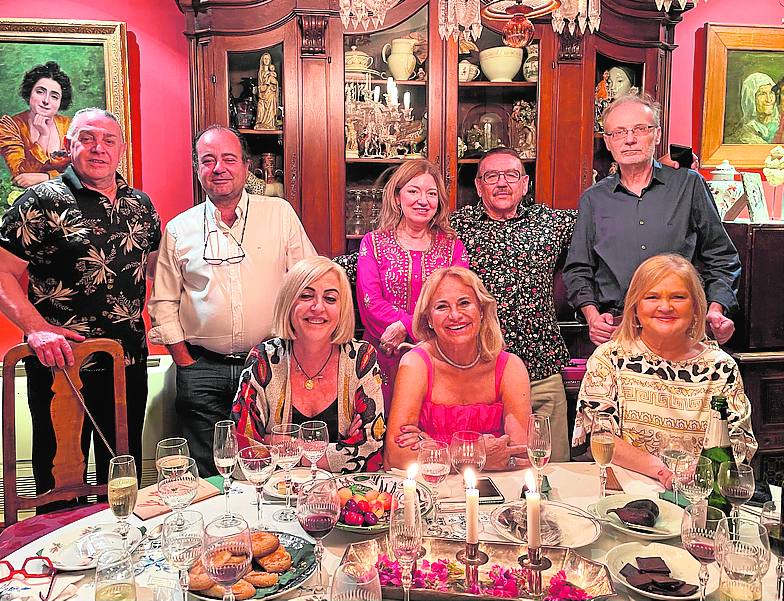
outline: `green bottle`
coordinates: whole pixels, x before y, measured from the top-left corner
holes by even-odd
[[[711,396],[711,418],[706,431],[701,455],[707,457],[711,460],[714,477],[713,489],[708,498],[708,505],[719,509],[729,516],[731,509],[731,505],[721,493],[718,482],[718,474],[721,463],[727,461],[735,462],[729,435],[727,408],[727,398],[723,396]]]

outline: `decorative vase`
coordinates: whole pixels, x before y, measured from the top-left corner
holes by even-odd
[[[413,51],[418,42],[417,40],[410,38],[400,38],[392,40],[391,44],[385,44],[382,50],[382,59],[389,67],[391,73],[395,80],[406,80],[410,79],[416,68],[416,58]]]
[[[538,82],[539,64],[539,48],[538,44],[532,44],[526,48],[527,55],[522,67],[522,71],[524,79],[529,82]]]

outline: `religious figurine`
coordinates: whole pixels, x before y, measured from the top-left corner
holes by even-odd
[[[262,130],[269,130],[276,129],[276,121],[278,109],[278,79],[275,67],[272,63],[272,58],[269,53],[265,53],[261,56],[258,74],[258,100],[256,121],[253,129]]]
[[[230,91],[230,103],[234,109],[229,112],[233,118],[232,125],[238,129],[247,129],[252,127],[255,121],[257,104],[255,92],[257,83],[255,78],[245,77],[240,80],[243,89],[237,98],[232,97]]]
[[[465,137],[465,143],[468,151],[482,150],[483,131],[482,130],[478,123],[474,123],[466,132]]]
[[[518,154],[521,159],[529,159],[536,158],[536,107],[535,103],[521,100],[515,103],[509,121],[510,145]]]

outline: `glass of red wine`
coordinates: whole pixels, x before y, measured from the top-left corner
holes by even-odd
[[[338,520],[340,513],[340,500],[337,490],[337,486],[334,480],[318,480],[305,483],[300,487],[297,499],[296,514],[300,525],[307,534],[316,540],[315,556],[317,561],[318,582],[313,591],[313,600],[326,601],[325,596],[326,587],[324,586],[322,573],[323,539],[332,531]]]
[[[704,601],[706,586],[709,579],[709,575],[707,566],[715,561],[715,536],[719,523],[725,516],[721,510],[704,504],[693,504],[686,507],[683,514],[681,528],[681,537],[684,548],[696,559],[700,562],[699,578],[700,588],[700,601]]]
[[[202,561],[206,572],[216,583],[224,588],[223,601],[234,601],[234,594],[232,587],[250,570],[252,555],[251,538],[248,524],[243,518],[235,514],[223,514],[211,522],[205,527],[203,544]],[[226,561],[227,554],[231,557],[231,561]]]
[[[717,476],[717,483],[722,494],[732,506],[731,517],[739,517],[739,508],[744,504],[750,500],[754,493],[755,487],[755,481],[753,469],[750,465],[742,464],[737,464],[733,461],[721,462]]]

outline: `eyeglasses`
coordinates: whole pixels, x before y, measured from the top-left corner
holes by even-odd
[[[205,202],[204,217],[204,233],[205,239],[203,251],[203,259],[207,264],[216,266],[224,263],[233,264],[239,263],[245,258],[246,254],[242,246],[246,229],[248,216],[248,205],[245,212],[242,233],[239,242],[231,232],[228,232],[228,236],[233,241],[238,253],[227,257],[219,257],[221,245],[221,234],[216,230],[209,230],[207,221],[206,204]]]
[[[624,128],[620,128],[610,132],[605,132],[605,136],[610,138],[615,141],[626,139],[630,131],[634,137],[642,137],[647,135],[652,132],[652,130],[656,129],[660,126],[654,125],[636,125],[630,129]]]
[[[489,171],[478,177],[485,183],[490,184],[496,184],[501,176],[503,176],[507,183],[514,183],[519,182],[522,176],[520,172],[516,170],[510,170],[506,171]]]
[[[50,558],[41,556],[27,557],[23,563],[21,569],[15,569],[9,561],[5,560],[0,561],[0,582],[8,581],[16,575],[21,575],[25,578],[47,578],[52,576],[55,570]]]

